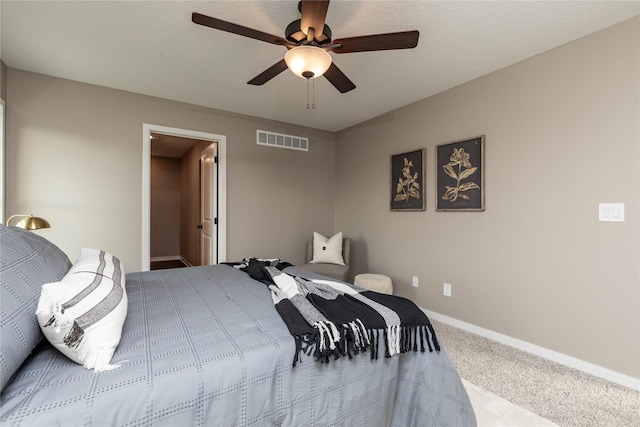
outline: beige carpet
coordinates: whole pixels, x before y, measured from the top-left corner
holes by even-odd
[[[640,427],[640,393],[633,390],[548,360],[436,321],[432,321],[438,336],[464,379],[561,426],[585,426]]]

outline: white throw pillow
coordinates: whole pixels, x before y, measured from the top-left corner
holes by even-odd
[[[80,257],[61,281],[43,285],[36,313],[41,328],[46,338],[60,351],[74,361],[96,371],[109,370],[118,367],[110,364],[113,354],[120,341],[123,326],[127,312],[127,298],[125,288],[125,272],[118,258],[108,253],[95,249],[82,248]]]
[[[314,231],[313,246],[313,258],[309,263],[328,263],[341,265],[345,265],[342,253],[342,231],[336,234],[330,238],[328,238]]]

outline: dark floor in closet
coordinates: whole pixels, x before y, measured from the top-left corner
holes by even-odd
[[[167,261],[154,261],[150,263],[150,269],[153,270],[165,269],[178,268],[186,267],[188,266],[181,261],[182,260],[169,260]]]

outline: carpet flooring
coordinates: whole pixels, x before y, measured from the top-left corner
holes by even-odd
[[[531,354],[440,322],[432,320],[433,325],[439,337],[457,368],[462,378],[561,426],[597,427],[640,427],[640,393],[636,391]]]

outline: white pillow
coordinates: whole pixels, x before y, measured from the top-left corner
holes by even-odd
[[[127,298],[125,288],[125,273],[118,258],[108,253],[95,249],[82,248],[80,256],[78,260],[60,282],[54,282],[43,285],[36,313],[41,328],[46,338],[60,351],[74,361],[98,372],[115,368],[110,362],[120,339],[127,312]]]
[[[330,238],[328,238],[314,231],[313,246],[313,258],[309,263],[328,263],[341,265],[345,265],[342,253],[342,231],[336,234]]]

